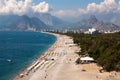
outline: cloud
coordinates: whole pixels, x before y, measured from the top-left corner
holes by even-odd
[[[117,11],[118,12],[120,13],[120,0],[118,4],[119,8],[118,6]]]
[[[78,13],[77,15],[78,11],[72,10],[58,10],[60,11],[53,12],[53,15],[60,17],[63,17],[67,16],[68,17],[72,17],[78,15]]]
[[[81,9],[80,7],[79,12],[80,12],[84,14],[89,13],[107,13],[116,11],[119,6],[115,1],[116,0],[105,0],[99,4],[93,3],[88,4],[87,8],[85,9]]]
[[[50,8],[49,9],[49,4],[45,2],[41,2],[41,3],[35,6],[33,6],[34,13],[35,12],[37,12],[42,13],[40,12],[44,13],[48,12]]]
[[[69,17],[77,16],[75,17],[87,14],[100,14],[115,13],[120,13],[120,0],[118,4],[115,0],[104,0],[104,1],[99,3],[99,4],[92,2],[94,3],[90,3],[85,7],[87,8],[82,9],[84,8],[79,8],[75,10],[62,10],[56,11],[53,13],[56,17],[57,16],[61,18],[64,18],[66,16],[71,16]]]
[[[4,14],[2,15],[7,14],[13,14],[20,15],[32,13],[45,13],[49,12],[50,8],[49,4],[44,1],[39,3],[39,4],[34,5],[32,1],[33,0],[22,0],[16,1],[18,0],[0,0],[0,14]]]

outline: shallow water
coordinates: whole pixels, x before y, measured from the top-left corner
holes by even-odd
[[[18,74],[18,73],[24,69],[38,57],[43,53],[56,41],[56,37],[52,35],[48,34],[41,33],[39,32],[32,32],[16,31],[0,31],[0,80],[12,80],[12,78]]]

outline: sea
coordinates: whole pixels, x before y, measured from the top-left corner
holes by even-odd
[[[52,46],[56,40],[56,37],[53,35],[37,32],[20,31],[0,31],[0,80],[13,80],[13,78],[26,68],[42,54]]]

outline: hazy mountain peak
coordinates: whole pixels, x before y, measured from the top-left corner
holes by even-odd
[[[48,13],[44,13],[38,14],[40,13],[34,13],[36,14],[31,17],[37,17],[38,18],[47,25],[50,26],[56,26],[66,23],[66,22]]]
[[[88,20],[89,23],[92,24],[96,23],[98,20],[95,15],[91,15]]]

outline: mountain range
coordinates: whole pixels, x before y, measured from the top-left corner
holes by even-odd
[[[31,16],[24,15],[20,16],[16,15],[0,15],[0,30],[26,30],[35,29],[39,30],[48,29],[60,29],[58,30],[63,29],[61,30],[68,29],[72,29],[77,30],[75,29],[79,30],[78,29],[88,30],[90,28],[94,28],[101,31],[104,30],[104,31],[109,30],[115,30],[120,29],[120,27],[110,22],[106,22],[100,21],[96,18],[97,17],[93,15],[86,19],[84,19],[75,23],[72,23],[64,21],[56,17],[51,15],[51,14],[48,13],[42,14],[43,13],[39,14],[35,13],[37,14],[35,14]]]
[[[94,28],[100,31],[109,31],[107,30],[111,31],[120,29],[120,27],[110,22],[106,22],[100,21],[95,17],[97,16],[91,15],[88,19],[84,19],[76,23],[74,23],[74,27],[80,28],[86,30],[90,28]]]
[[[35,14],[31,17],[34,17],[38,18],[42,21],[47,25],[52,26],[56,26],[61,24],[66,23],[66,22],[56,17],[51,15],[52,14],[47,13],[43,13],[39,14],[37,13]]]
[[[31,18],[25,15],[21,16],[15,15],[4,15],[0,16],[0,29],[5,30],[26,30],[32,28],[36,28],[37,30],[44,29],[49,29],[49,27],[43,22],[37,18],[33,17]]]

